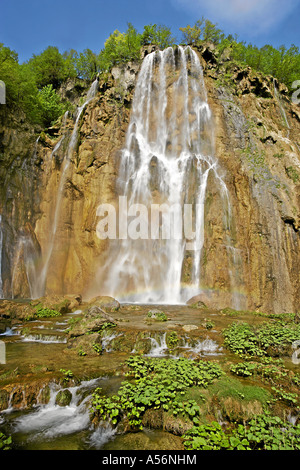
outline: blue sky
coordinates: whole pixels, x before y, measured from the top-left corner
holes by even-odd
[[[203,16],[215,23],[226,33],[238,34],[238,38],[259,46],[270,44],[277,47],[283,44],[288,47],[293,43],[300,47],[300,0],[230,0],[50,0],[1,0],[0,9],[0,41],[18,53],[20,62],[26,61],[34,54],[38,54],[50,45],[57,46],[61,52],[72,48],[81,51],[88,47],[96,52],[101,50],[107,37],[116,29],[125,32],[129,21],[142,33],[145,24],[160,24],[168,26],[179,41],[181,37],[179,28],[188,24],[192,25]]]

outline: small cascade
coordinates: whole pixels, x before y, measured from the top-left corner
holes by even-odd
[[[230,234],[232,217],[228,190],[214,153],[214,126],[212,113],[208,104],[202,69],[198,56],[190,47],[179,47],[149,53],[144,59],[137,81],[125,146],[121,154],[118,182],[118,194],[128,202],[128,213],[135,208],[142,210],[146,206],[147,214],[142,211],[138,221],[140,228],[146,226],[146,234],[130,237],[130,223],[125,232],[123,225],[119,239],[110,241],[107,264],[103,269],[102,294],[116,297],[123,302],[151,304],[181,304],[201,291],[201,261],[205,236],[205,205],[208,185],[216,187],[222,202],[224,233],[228,233],[232,245]],[[184,263],[188,256],[190,260],[190,281],[183,283]]]
[[[151,349],[149,353],[145,356],[154,357],[163,357],[169,354],[168,345],[167,347],[166,338],[166,333],[162,333],[164,334],[159,334],[154,337],[150,336],[149,338],[151,342]]]
[[[36,333],[38,332],[34,333],[31,333],[22,337],[21,341],[26,342],[36,342],[49,344],[50,343],[66,343],[67,341],[66,337],[62,335],[45,333],[46,332]]]
[[[92,84],[87,94],[86,100],[82,106],[78,107],[74,126],[62,165],[60,179],[57,191],[55,210],[52,222],[50,235],[48,241],[48,245],[45,253],[43,257],[43,261],[37,284],[37,289],[38,293],[37,297],[41,297],[45,293],[47,277],[49,265],[54,247],[56,234],[60,216],[61,206],[65,185],[67,179],[68,171],[78,139],[78,133],[80,120],[85,109],[89,103],[96,95],[98,88],[98,78]],[[60,140],[56,145],[52,152],[53,156],[60,146],[64,137]],[[63,122],[65,122],[67,115],[66,113]]]
[[[216,342],[211,339],[207,338],[204,340],[198,340],[195,345],[195,346],[187,348],[192,352],[193,352],[197,354],[205,355],[215,355],[220,354],[221,349]]]
[[[44,405],[37,405],[33,411],[16,419],[13,424],[13,429],[14,433],[30,434],[30,440],[43,438],[45,440],[54,438],[61,435],[65,435],[74,433],[86,428],[90,425],[89,413],[87,405],[90,395],[83,399],[80,390],[86,390],[87,386],[93,386],[95,381],[91,381],[92,383],[84,382],[78,387],[69,387],[68,390],[72,395],[72,397],[69,405],[63,406],[56,404],[56,398],[61,388],[55,384],[52,384],[50,390],[50,398],[48,404]]]
[[[17,410],[13,405],[13,397],[15,390],[12,391],[9,399],[8,408],[0,413],[0,421],[2,426],[8,426],[9,432],[13,437],[14,442],[20,443],[21,448],[40,448],[40,445],[51,446],[64,446],[65,439],[71,436],[78,434],[83,437],[83,444],[85,448],[98,449],[109,440],[113,438],[115,431],[107,424],[100,425],[96,427],[90,422],[90,403],[92,394],[97,387],[102,385],[106,379],[104,378],[99,378],[86,381],[82,381],[80,385],[63,388],[56,383],[49,383],[50,397],[47,404],[44,404],[45,387],[43,387],[37,395],[37,403],[31,410],[23,411],[26,405],[26,396],[23,397],[24,407],[19,401]],[[58,395],[63,392],[68,399],[66,405],[62,405]]]
[[[116,338],[120,336],[122,336],[122,334],[108,333],[110,334],[107,334],[102,337],[102,349],[107,353],[111,352],[113,350],[110,346],[111,342]]]
[[[180,338],[176,347],[169,347],[167,343],[167,333],[165,332],[163,333],[156,333],[148,337],[151,342],[151,348],[148,354],[145,354],[145,356],[152,357],[167,357],[178,358],[187,353],[191,353],[193,355],[199,355],[203,356],[210,355],[216,355],[221,354],[221,349],[217,343],[213,340],[209,338],[202,340],[194,340],[187,336]]]

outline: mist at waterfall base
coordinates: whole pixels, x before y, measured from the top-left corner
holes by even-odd
[[[184,304],[191,296],[201,293],[201,262],[205,233],[204,227],[205,203],[209,180],[218,190],[222,203],[224,232],[227,238],[227,247],[233,248],[231,238],[231,210],[229,196],[222,172],[214,155],[214,125],[212,113],[208,104],[202,69],[198,56],[189,46],[185,47],[180,46],[150,53],[144,58],[136,84],[130,120],[126,137],[126,142],[121,155],[117,187],[119,197],[126,198],[129,207],[161,205],[165,208],[162,217],[163,223],[168,226],[171,236],[164,239],[157,233],[151,235],[146,239],[124,236],[110,241],[106,263],[99,272],[101,294],[114,296],[123,302],[150,304]],[[176,220],[172,211],[174,206],[183,207],[190,204],[193,210],[194,240],[188,240],[183,232],[181,237],[173,237]],[[190,276],[188,282],[183,282],[184,263],[188,256],[191,258]],[[228,256],[232,256],[232,251],[228,249]]]

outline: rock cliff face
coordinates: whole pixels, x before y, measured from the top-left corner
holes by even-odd
[[[299,275],[300,255],[300,112],[299,107],[291,103],[287,90],[271,77],[263,77],[248,68],[242,68],[232,63],[226,55],[219,58],[211,47],[205,46],[197,51],[203,68],[208,100],[214,119],[215,155],[219,162],[229,193],[234,244],[231,248],[224,244],[219,195],[215,185],[209,184],[205,205],[205,233],[201,269],[201,287],[214,296],[219,307],[229,306],[233,298],[227,294],[233,290],[238,308],[276,312],[290,312],[300,310],[300,282]],[[131,63],[125,66],[115,68],[105,81],[100,79],[97,93],[87,104],[78,120],[76,137],[74,133],[76,114],[65,114],[60,124],[45,134],[27,126],[20,116],[2,121],[1,126],[1,221],[1,272],[0,285],[4,297],[38,297],[44,295],[42,278],[46,279],[46,294],[70,294],[79,292],[85,297],[97,295],[98,270],[107,260],[108,242],[96,236],[97,208],[102,202],[115,204],[117,199],[116,185],[121,151],[124,145],[135,85],[140,65]],[[78,99],[70,84],[61,91],[70,96],[76,105],[81,106],[85,99],[83,95]],[[71,149],[70,163],[66,168],[64,159],[73,136],[77,142]],[[189,281],[190,260],[187,255],[184,264],[183,281]]]

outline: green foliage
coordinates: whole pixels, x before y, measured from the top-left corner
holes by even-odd
[[[82,345],[78,351],[78,355],[82,357],[85,356],[86,356],[86,352],[83,350]]]
[[[60,115],[62,115],[65,110],[65,108],[61,102],[60,98],[56,92],[53,88],[52,83],[43,87],[41,91],[39,92],[38,99],[41,106],[42,119],[45,126],[47,127],[57,120]]]
[[[246,323],[238,323],[234,322],[231,326],[224,330],[223,329],[224,342],[225,346],[235,353],[242,357],[244,356],[249,357],[256,356],[260,356],[264,355],[264,353],[257,344],[257,341],[255,333],[252,327]]]
[[[127,62],[131,60],[135,60],[139,59],[141,43],[141,37],[136,30],[131,24],[128,24],[128,28],[126,33],[122,33],[117,30],[112,33],[106,41],[104,45],[104,49],[100,52],[99,57],[99,66],[100,70],[104,72],[110,70],[114,65]]]
[[[249,443],[247,439],[232,435],[226,435],[219,423],[213,421],[212,423],[198,426],[191,429],[184,434],[184,445],[186,450],[249,450]]]
[[[243,65],[252,67],[253,69],[266,75],[270,75],[276,77],[280,82],[285,83],[292,91],[292,83],[300,78],[300,57],[299,48],[293,44],[288,49],[283,45],[277,48],[270,45],[265,45],[260,48],[254,45],[239,41],[236,36],[231,35],[225,36],[224,32],[209,20],[202,17],[200,20],[196,21],[194,26],[187,25],[186,27],[180,29],[184,43],[194,46],[198,46],[204,42],[209,42],[215,45],[220,56],[225,49],[231,50],[231,59],[236,61]]]
[[[6,106],[11,109],[23,110],[32,122],[37,122],[40,118],[40,112],[38,100],[38,90],[33,76],[25,65],[19,65],[17,53],[0,43],[0,79],[6,84]],[[3,105],[0,109],[3,113],[5,109]]]
[[[289,405],[296,405],[298,402],[298,398],[297,400],[298,395],[294,393],[288,392],[280,388],[274,387],[272,387],[272,389],[279,400],[283,400],[284,401]]]
[[[102,349],[101,345],[99,345],[95,343],[94,342],[92,346],[95,352],[100,355],[101,353],[102,355]]]
[[[189,24],[184,28],[179,28],[182,33],[184,43],[195,46],[199,45],[202,42],[210,42],[214,44],[218,44],[224,39],[224,35],[222,30],[218,29],[216,25],[209,20],[203,17],[199,20],[198,20],[192,28]]]
[[[63,56],[59,51],[57,47],[49,46],[40,55],[35,55],[29,60],[28,65],[35,79],[38,88],[42,88],[47,85],[52,84],[53,88],[57,89],[62,82],[67,78],[71,76],[75,76],[75,70],[71,62],[65,60]]]
[[[288,50],[285,46],[281,46],[277,49],[270,45],[266,45],[260,48],[251,44],[247,45],[243,42],[235,42],[232,43],[232,55],[234,59],[250,67],[267,75],[271,75],[277,78],[281,82],[285,83],[290,89],[293,82],[299,78],[300,74],[300,59],[299,48],[293,44]]]
[[[156,409],[161,408],[167,412],[171,412],[175,416],[180,414],[189,418],[195,423],[199,422],[198,417],[201,410],[195,400],[183,399],[186,392],[191,386],[206,387],[223,373],[217,363],[203,361],[196,362],[182,358],[177,360],[171,359],[158,360],[145,358],[138,356],[132,356],[126,362],[129,369],[128,375],[133,376],[136,381],[123,381],[117,395],[106,397],[102,395],[101,390],[96,390],[93,395],[92,404],[93,413],[100,419],[110,419],[114,426],[126,415],[130,425],[142,428],[142,417],[145,411],[150,408]]]
[[[101,72],[109,71],[114,65],[125,63],[132,60],[140,60],[141,46],[152,44],[156,45],[161,49],[174,45],[175,41],[169,28],[161,25],[151,24],[144,27],[143,33],[138,33],[131,23],[128,23],[128,27],[125,33],[115,30],[109,37],[104,44],[104,48],[100,53],[98,57],[98,70]]]
[[[289,323],[281,321],[277,321],[273,323],[263,323],[262,325],[255,327],[243,322],[239,323],[235,322],[223,331],[225,346],[241,357],[247,357],[273,355],[285,354],[292,343],[300,338],[300,326],[293,323]]]
[[[172,349],[173,348],[174,348],[178,345],[179,339],[177,333],[175,331],[168,333],[166,340],[168,347]]]
[[[149,311],[147,315],[148,318],[154,319],[160,322],[164,322],[167,321],[167,316],[164,312],[156,311]]]
[[[68,383],[73,377],[73,372],[70,370],[68,370],[61,368],[60,371],[63,375],[63,381],[64,383]]]
[[[249,444],[251,450],[300,450],[300,425],[295,426],[288,422],[283,421],[278,417],[272,417],[269,413],[265,413],[250,420],[247,426],[239,425],[235,431],[235,435],[248,440]]]
[[[61,316],[61,313],[58,311],[53,309],[45,308],[39,306],[36,308],[35,317],[40,318],[54,317]]]
[[[154,44],[158,46],[162,50],[166,48],[174,45],[176,40],[172,35],[171,30],[167,27],[163,25],[151,24],[144,26],[144,30],[141,36],[141,44],[144,45]]]
[[[286,172],[289,178],[296,184],[299,182],[299,175],[295,168],[292,166],[290,166],[286,168]]]
[[[0,433],[0,450],[11,450],[12,439],[11,436],[7,437],[4,433]]]
[[[225,432],[219,424],[215,422],[205,425],[194,427],[185,433],[184,438],[184,444],[186,449],[191,450],[300,450],[300,425],[295,426],[287,422],[282,421],[279,417],[274,417],[267,413],[260,415],[252,419],[245,425],[239,424],[236,428],[230,429]]]
[[[210,321],[207,321],[205,324],[205,328],[208,330],[212,329],[215,325],[214,322]]]
[[[97,54],[88,48],[81,52],[78,56],[77,52],[74,60],[75,69],[78,77],[89,80],[94,80],[99,72],[99,62]]]

